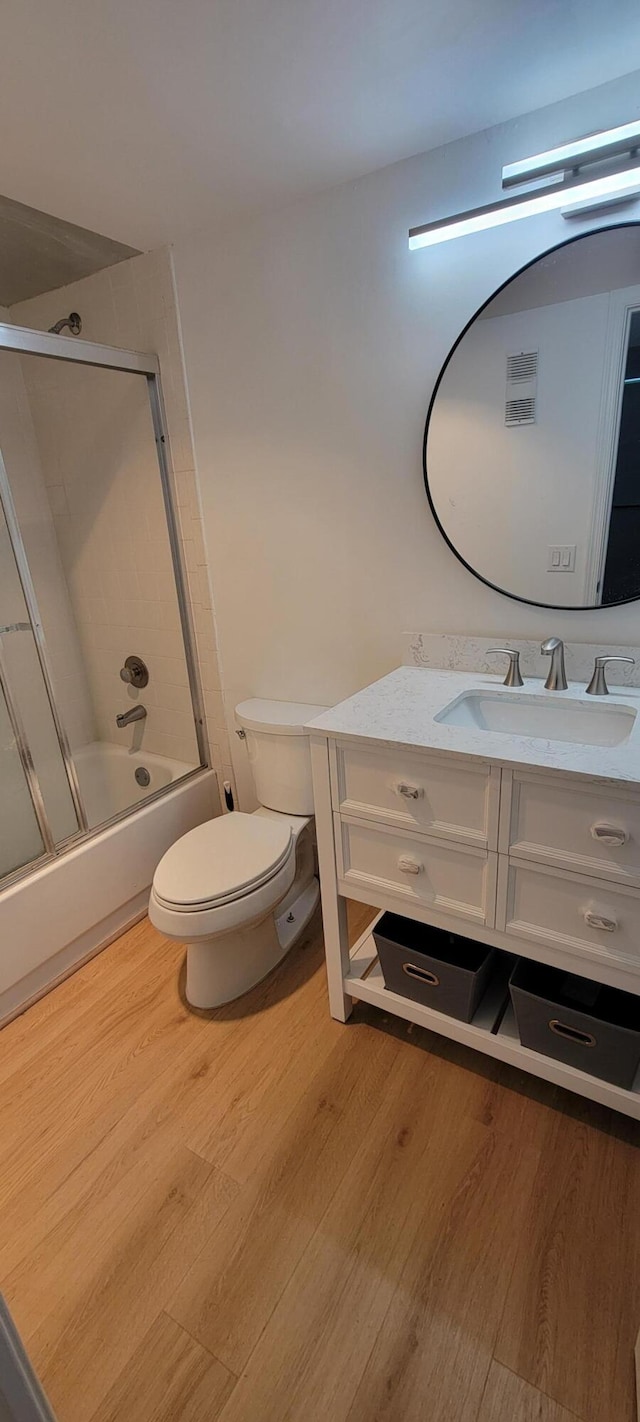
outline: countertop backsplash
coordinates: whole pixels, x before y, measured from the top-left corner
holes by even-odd
[[[509,647],[520,651],[522,676],[538,677],[546,675],[550,659],[540,654],[540,641],[516,639],[507,635],[490,637],[412,632],[403,635],[403,665],[473,672],[506,673],[507,661],[495,655],[487,656],[488,648],[500,646]],[[592,675],[595,656],[603,654],[635,657],[634,667],[614,663],[606,672],[609,686],[620,685],[640,686],[640,646],[625,646],[579,642],[572,639],[565,642],[565,660],[568,680],[587,683]]]

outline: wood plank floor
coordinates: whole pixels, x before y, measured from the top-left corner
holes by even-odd
[[[206,1017],[188,1012],[179,991],[182,952],[143,922],[0,1033],[0,1284],[61,1422],[414,1422],[636,1422],[633,1350],[640,1323],[640,1133],[638,1125],[361,1004],[346,1027],[328,1017],[319,925],[268,980],[241,1001]],[[363,929],[369,911],[353,905],[353,934]]]

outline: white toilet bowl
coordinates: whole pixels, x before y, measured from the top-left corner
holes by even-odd
[[[236,709],[247,742],[256,784],[277,808],[263,805],[252,814],[234,812],[198,826],[172,845],[155,870],[148,915],[159,931],[187,945],[186,997],[194,1007],[213,1008],[238,997],[265,977],[299,938],[320,899],[314,859],[311,785],[308,744],[303,724],[325,708],[249,700]],[[283,801],[296,811],[288,814]]]

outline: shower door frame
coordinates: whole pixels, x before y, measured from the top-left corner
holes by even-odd
[[[200,765],[180,778],[181,785],[211,766],[205,727],[203,696],[199,673],[194,630],[176,513],[177,498],[169,445],[158,357],[151,353],[142,353],[66,336],[0,323],[0,351],[37,355],[58,360],[136,374],[145,375],[183,642]],[[57,703],[44,631],[25,547],[2,452],[2,433],[0,429],[0,507],[4,510],[9,536],[30,620],[34,642],[79,829],[56,844],[19,714],[6,678],[0,649],[0,681],[16,737],[17,748],[46,852],[0,879],[0,895],[4,889],[140,809],[140,801],[94,827],[89,827],[71,748]],[[164,797],[168,787],[164,786],[143,799],[144,806]]]

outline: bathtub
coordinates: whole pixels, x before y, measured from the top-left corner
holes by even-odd
[[[81,793],[89,825],[92,829],[106,822],[198,768],[183,762],[141,751],[129,751],[120,746],[106,742],[95,742],[74,751],[74,759],[80,784]],[[149,776],[149,785],[139,785],[136,779],[136,771],[146,771]]]
[[[215,772],[144,752],[131,752],[109,743],[94,743],[74,753],[90,827],[89,837],[0,893],[0,1023],[9,1020],[145,914],[154,870],[163,853],[181,834],[221,812]],[[146,768],[151,780],[147,787],[136,784],[135,770]],[[131,813],[99,830],[95,828],[134,805]]]

